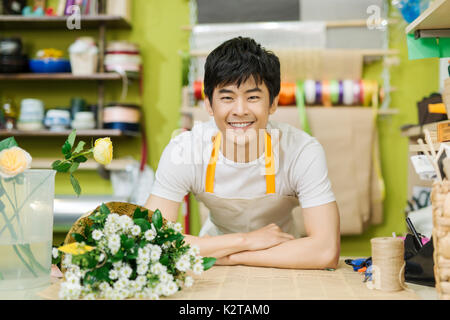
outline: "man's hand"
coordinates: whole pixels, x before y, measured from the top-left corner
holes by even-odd
[[[247,250],[252,251],[261,250],[273,247],[287,241],[294,240],[294,236],[291,235],[282,231],[280,227],[275,224],[270,224],[262,228],[245,234],[244,233],[245,242],[245,246]]]

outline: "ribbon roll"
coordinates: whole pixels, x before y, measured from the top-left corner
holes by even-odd
[[[354,97],[353,90],[354,82],[351,80],[344,80],[343,83],[343,104],[346,105],[352,105],[354,101]]]
[[[196,100],[202,100],[204,98],[203,89],[203,82],[201,81],[195,81],[194,84],[194,96]]]
[[[339,81],[339,95],[338,104],[341,105],[343,104],[343,81]]]
[[[360,95],[361,91],[360,82],[358,81],[353,81],[353,101],[352,105],[356,104],[360,104],[361,98],[360,100]]]
[[[319,81],[315,81],[315,89],[316,87],[315,93],[316,91],[315,98],[315,104],[321,104],[322,100],[322,83]]]
[[[330,86],[330,82],[327,80],[323,80],[322,83],[322,104],[326,107],[331,107],[332,103],[331,104]]]
[[[334,105],[338,105],[339,103],[339,82],[336,80],[332,80],[329,82],[330,94],[331,104]]]
[[[304,85],[304,91],[306,104],[311,105],[312,105],[315,103],[316,99],[316,84],[314,80],[305,80]]]
[[[279,96],[279,105],[282,106],[295,105],[296,101],[296,84],[294,83],[281,83],[280,91]]]

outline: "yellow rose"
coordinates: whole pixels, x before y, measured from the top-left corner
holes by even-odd
[[[31,167],[32,158],[29,153],[22,149],[18,147],[11,147],[13,148],[6,149],[0,152],[0,176],[4,178],[11,178],[23,172]]]
[[[110,138],[104,138],[100,139],[96,139],[93,152],[94,159],[99,163],[103,165],[106,165],[111,163],[113,156],[113,147]]]

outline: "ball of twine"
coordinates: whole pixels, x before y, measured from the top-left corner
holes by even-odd
[[[372,253],[372,282],[368,285],[370,289],[374,288],[383,291],[390,291],[411,290],[406,287],[404,280],[404,270],[405,266],[404,255],[404,244],[403,239],[391,237],[383,237],[371,239]]]

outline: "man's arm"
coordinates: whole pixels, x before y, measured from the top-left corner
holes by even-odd
[[[214,257],[218,258],[225,257],[231,254],[248,250],[259,250],[271,247],[294,238],[290,235],[283,232],[278,226],[272,224],[258,230],[248,233],[240,233],[230,234],[213,237],[198,237],[190,235],[184,235],[187,243],[198,246],[200,250],[200,255]],[[145,207],[152,211],[159,209],[164,218],[173,222],[177,220],[180,203],[153,195],[151,195],[147,201]]]
[[[229,265],[243,264],[243,265],[301,269],[319,269],[336,268],[339,260],[340,250],[340,221],[338,208],[336,202],[333,202],[320,206],[302,209],[307,236],[306,237],[285,242],[273,247],[264,250],[254,251],[247,251],[230,255],[218,260],[216,264]]]

